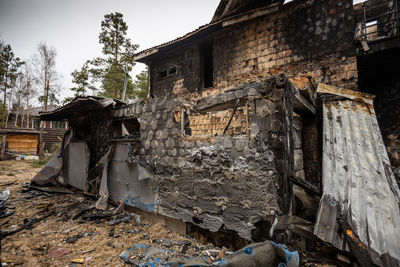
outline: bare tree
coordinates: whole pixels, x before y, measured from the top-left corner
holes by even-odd
[[[25,85],[24,84],[24,89],[22,95],[24,103],[26,108],[31,108],[32,104],[31,100],[38,95],[38,93],[34,86],[34,79],[32,71],[32,68],[30,64],[25,64],[23,69],[22,74],[24,77],[23,81]]]
[[[41,42],[38,46],[36,52],[33,57],[32,61],[35,71],[35,81],[39,88],[43,89],[43,94],[39,98],[39,102],[43,103],[44,112],[45,110],[46,112],[48,103],[57,103],[59,102],[57,98],[58,94],[59,85],[57,83],[59,76],[56,70],[56,63],[55,59],[57,54],[55,49],[53,47],[49,47],[45,42]]]
[[[28,128],[30,121],[29,115],[26,111],[27,108],[31,107],[31,99],[37,96],[36,90],[33,86],[34,84],[30,65],[26,63],[23,67],[21,71],[18,75],[13,93],[11,97],[13,102],[12,104],[12,108],[16,114],[15,126],[17,126],[18,121],[18,117],[21,116],[21,123],[20,127],[24,125],[24,120]]]

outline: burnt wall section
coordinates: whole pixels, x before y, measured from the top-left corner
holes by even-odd
[[[151,62],[150,66],[151,88],[152,95],[155,97],[159,97],[173,93],[176,95],[183,95],[189,92],[192,92],[200,87],[201,81],[200,77],[201,73],[200,47],[192,45],[194,46],[191,46],[180,47],[176,50],[161,54]],[[165,72],[167,72],[164,78]]]
[[[315,83],[321,82],[344,87],[350,89],[356,89],[357,71],[352,32],[353,28],[352,5],[350,0],[344,0],[339,7],[337,1],[295,1],[281,7],[279,11],[250,21],[235,25],[222,31],[214,40],[215,48],[215,67],[216,87],[221,90],[225,88],[255,81],[262,77],[268,77],[277,73],[284,73],[289,77],[308,76],[313,78]]]
[[[158,97],[171,94],[184,97],[188,92],[197,92],[209,91],[204,88],[202,81],[202,59],[201,48],[205,43],[212,44],[213,62],[213,87],[215,92],[221,92],[227,89],[245,84],[252,83],[279,73],[283,73],[290,77],[304,76],[311,77],[314,83],[321,82],[349,89],[357,89],[357,70],[355,52],[355,44],[353,40],[354,24],[352,0],[331,1],[333,0],[307,1],[297,0],[285,5],[280,6],[278,11],[258,18],[224,27],[209,35],[170,48],[152,56],[150,65],[153,96]],[[178,71],[175,75],[160,79],[160,73],[173,66],[177,66]]]
[[[394,169],[400,169],[400,119],[400,68],[397,67],[400,56],[400,49],[397,48],[359,57],[358,59],[359,73],[359,87],[361,91],[376,95],[374,102],[377,117],[382,134],[388,153],[391,164]],[[400,180],[400,171],[395,171],[399,183]]]
[[[226,93],[201,99],[195,103],[189,103],[184,100],[166,97],[153,99],[147,103],[136,103],[115,111],[114,116],[119,119],[135,117],[139,118],[141,129],[141,149],[130,155],[131,160],[138,162],[151,173],[153,190],[158,195],[157,210],[160,214],[194,224],[212,231],[217,231],[222,228],[236,231],[241,237],[250,240],[252,230],[258,221],[272,219],[274,215],[285,213],[287,208],[288,192],[286,181],[287,171],[285,165],[287,161],[287,146],[286,107],[283,100],[286,96],[283,78],[280,77],[272,81],[250,84],[233,89]],[[234,111],[234,103],[238,103],[247,110],[248,125],[243,125],[243,134],[213,134],[200,137],[188,136],[182,132],[181,117],[182,109],[192,116],[210,113],[217,113],[223,110]]]
[[[308,58],[316,59],[327,55],[332,54],[339,58],[344,57],[351,57],[355,55],[355,45],[353,41],[354,31],[355,26],[354,22],[353,5],[353,0],[341,0],[337,1],[331,0],[317,0],[312,1],[304,1],[300,4],[295,4],[296,1],[288,5],[288,10],[289,14],[288,18],[284,23],[284,29],[285,41],[290,47],[294,54]]]

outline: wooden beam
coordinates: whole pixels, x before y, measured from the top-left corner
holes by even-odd
[[[288,178],[290,182],[294,183],[295,184],[303,189],[307,192],[321,197],[322,196],[322,192],[318,189],[318,187],[301,178],[293,176],[289,176]]]
[[[231,115],[227,124],[224,129],[223,134],[225,134],[229,127],[233,118],[240,103],[240,99],[237,99]]]

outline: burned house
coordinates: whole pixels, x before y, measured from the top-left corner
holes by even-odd
[[[394,103],[399,96],[399,69],[384,64],[388,60],[396,64],[400,47],[397,1],[371,1],[355,5],[349,0],[292,1],[284,4],[280,1],[221,0],[211,22],[184,36],[138,53],[133,58],[149,67],[149,100],[128,105],[117,100],[94,97],[80,98],[56,110],[42,114],[41,119],[50,121],[67,119],[71,128],[64,138],[62,150],[33,180],[42,185],[51,179],[98,195],[97,209],[105,208],[108,200],[124,203],[154,215],[179,230],[194,231],[201,229],[238,235],[245,240],[258,240],[273,237],[275,231],[290,229],[300,235],[317,237],[344,251],[363,250],[376,265],[391,265],[400,260],[400,232],[399,188],[392,170],[399,167],[399,139],[398,106]],[[376,94],[377,111],[376,115],[373,103]],[[365,245],[359,247],[352,236]]]

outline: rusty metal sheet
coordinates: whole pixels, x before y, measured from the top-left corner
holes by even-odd
[[[386,149],[384,145],[372,103],[372,98],[364,96],[358,92],[353,93],[349,90],[341,91],[337,94],[331,89],[329,93],[339,97],[339,100],[326,98],[323,102],[323,163],[322,170],[323,196],[320,203],[314,233],[321,239],[329,242],[339,249],[347,249],[339,230],[338,217],[344,217],[366,247],[374,263],[382,264],[387,256],[400,262],[400,217],[399,200],[400,192],[391,169]]]
[[[129,160],[128,154],[130,147],[129,143],[120,143],[116,145],[113,157],[110,166],[108,176],[108,186],[111,200],[115,201],[119,201],[122,199],[126,205],[130,205],[153,213],[157,213],[157,193],[152,188],[152,180],[150,174],[141,166],[136,162],[130,163]]]

